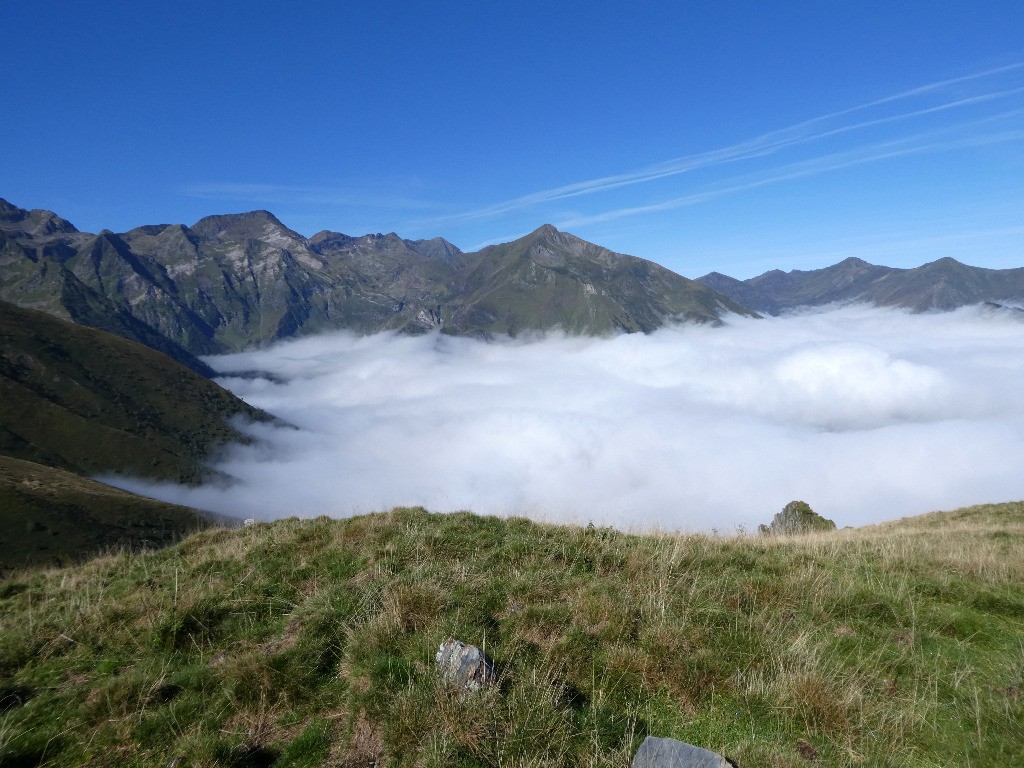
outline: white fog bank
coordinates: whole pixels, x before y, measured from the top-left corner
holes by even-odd
[[[1024,322],[1009,314],[970,308],[951,313],[916,315],[862,306],[796,316],[755,320],[732,317],[725,328],[687,326],[607,339],[549,336],[543,340],[483,342],[449,337],[333,334],[283,343],[269,349],[208,359],[234,393],[300,428],[249,427],[263,445],[232,448],[215,466],[239,480],[231,486],[192,489],[119,480],[118,485],[167,500],[243,517],[345,516],[405,505],[618,526],[625,529],[716,530],[728,532],[766,522],[790,500],[801,499],[843,527],[976,503],[1024,499]],[[271,378],[237,378],[228,373],[257,370]]]

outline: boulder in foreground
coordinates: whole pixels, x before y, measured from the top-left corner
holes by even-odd
[[[731,764],[727,759],[716,753],[675,739],[648,736],[640,746],[632,761],[632,768],[728,768]]]
[[[494,669],[479,647],[453,639],[449,639],[441,644],[435,658],[439,672],[443,679],[452,684],[468,690],[478,690],[494,682]]]

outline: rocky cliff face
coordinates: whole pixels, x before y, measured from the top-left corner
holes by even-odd
[[[677,320],[717,323],[725,312],[750,313],[747,309],[707,288],[648,261],[612,252],[546,225],[517,241],[465,255],[445,239],[406,240],[393,233],[354,237],[326,230],[306,239],[266,211],[206,217],[192,226],[154,224],[123,233],[84,234],[49,211],[25,211],[0,200],[0,298],[107,330],[161,349],[200,371],[202,364],[190,356],[237,350],[300,334],[343,328],[365,333],[386,330],[417,332],[435,329],[454,334],[490,335],[559,328],[578,334],[648,331]]]
[[[214,344],[202,343],[211,334],[176,297],[177,287],[159,263],[133,252],[123,239],[107,231],[97,235],[78,232],[71,224],[47,211],[25,211],[0,200],[0,298],[25,307],[36,309],[145,344],[166,354],[205,376],[213,372],[194,355],[216,350]],[[150,321],[161,313],[173,318],[178,327],[176,333],[167,334]]]

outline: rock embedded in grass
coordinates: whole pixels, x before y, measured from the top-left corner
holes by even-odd
[[[478,690],[492,684],[495,678],[493,667],[479,647],[450,638],[441,644],[435,658],[440,675],[448,682],[467,690]]]
[[[670,738],[648,736],[641,745],[634,756],[631,768],[727,768],[732,765],[727,759],[712,751]]]

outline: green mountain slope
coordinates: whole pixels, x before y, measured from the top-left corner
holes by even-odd
[[[101,549],[166,545],[218,518],[207,513],[132,495],[80,476],[115,473],[189,483],[210,476],[206,462],[227,443],[247,439],[228,422],[233,417],[260,420],[271,418],[238,399],[219,386],[151,348],[94,329],[78,326],[45,313],[0,302],[0,570],[28,563],[63,563],[92,556]]]
[[[77,326],[44,313],[0,302],[0,453],[84,474],[115,473],[195,483],[206,471],[203,464],[217,448],[243,436],[227,422],[231,417],[268,418],[219,386],[152,349],[93,329]]]
[[[968,266],[948,257],[913,269],[899,269],[873,265],[856,258],[849,258],[833,266],[817,270],[783,272],[776,270],[742,281],[717,273],[706,274],[699,281],[721,293],[758,311],[774,315],[788,309],[834,303],[864,302],[881,306],[902,307],[917,312],[933,310],[950,310],[973,304],[1024,301],[1024,268],[996,270]]]
[[[753,314],[748,310],[698,283],[682,277],[652,262],[616,253],[546,225],[519,240],[457,257],[460,266],[454,313],[445,327],[467,333],[489,332],[515,334],[522,330],[560,328],[572,333],[650,332],[672,321],[719,323],[723,313]]]
[[[267,211],[206,217],[191,227],[179,225],[144,226],[120,235],[105,231],[97,235],[82,233],[49,211],[25,211],[0,200],[0,298],[108,330],[161,349],[200,370],[183,356],[237,350],[301,334],[343,328],[365,333],[387,330],[483,335],[560,327],[577,334],[649,331],[675,321],[718,322],[721,313],[748,311],[710,290],[650,262],[612,252],[546,226],[517,241],[466,255],[443,239],[405,240],[392,233],[353,237],[325,230],[308,239],[289,229]]]
[[[28,565],[60,565],[93,557],[102,552],[121,549],[154,548],[171,544],[198,530],[209,526],[213,518],[209,514],[125,492],[69,472],[0,455],[0,575],[11,569]]]
[[[196,534],[178,546],[156,552],[107,557],[61,571],[19,572],[0,585],[0,762],[5,765],[412,766],[625,766],[645,735],[669,736],[715,750],[744,767],[972,765],[998,768],[1024,763],[1024,503],[980,507],[877,527],[792,537],[643,536],[460,514],[435,516],[409,509],[345,520],[294,520]],[[449,636],[482,646],[495,665],[497,684],[476,694],[455,690],[438,680],[433,655]]]

